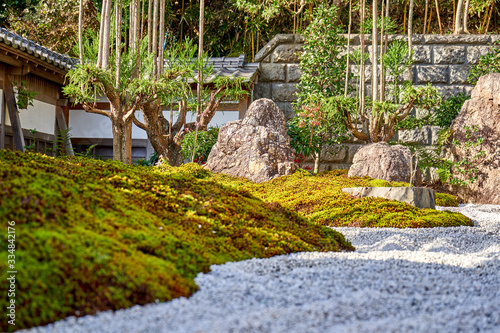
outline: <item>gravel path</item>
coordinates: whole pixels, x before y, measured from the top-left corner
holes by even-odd
[[[417,229],[336,228],[350,240],[357,250],[352,253],[301,253],[264,259],[255,259],[212,267],[212,273],[197,275],[196,282],[201,289],[189,299],[182,298],[167,302],[79,318],[72,317],[48,326],[33,329],[29,332],[231,332],[492,332],[500,332],[500,206],[469,204],[452,210],[461,212],[474,220],[476,227]]]

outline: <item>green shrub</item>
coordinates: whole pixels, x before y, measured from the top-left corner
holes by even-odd
[[[469,83],[475,84],[481,76],[485,75],[489,73],[500,73],[500,41],[496,41],[490,46],[490,50],[486,55],[481,55],[477,63],[472,66],[470,72],[468,79]]]
[[[442,193],[436,193],[436,204],[437,206],[450,207],[458,207],[458,203],[456,197],[453,196],[453,195]]]
[[[217,141],[219,130],[219,128],[215,127],[205,131],[199,131],[197,136],[196,143],[196,150],[195,147],[195,131],[187,133],[182,141],[181,146],[181,154],[184,159],[192,160],[191,159],[193,155],[193,150],[195,150],[194,159],[195,162],[202,164],[206,162],[212,148]]]
[[[456,118],[460,111],[465,101],[470,99],[470,95],[460,93],[454,96],[442,101],[437,108],[433,116],[432,124],[443,128],[447,128],[451,126],[452,121]]]

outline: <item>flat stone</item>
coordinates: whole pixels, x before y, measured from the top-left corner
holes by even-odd
[[[436,46],[433,48],[434,58],[434,64],[464,64],[466,61],[465,50],[465,46]]]
[[[343,188],[342,191],[356,197],[364,198],[365,197],[376,197],[404,202],[419,208],[430,208],[435,209],[435,193],[433,189],[431,189],[420,187],[356,187],[354,188]]]
[[[267,63],[263,63],[261,66],[261,74],[259,77],[259,81],[263,82],[284,81],[285,81],[285,66],[287,66],[283,64]]]
[[[399,142],[404,143],[414,143],[426,145],[428,144],[428,133],[426,129],[422,128],[421,130],[417,129],[409,130],[400,130],[398,133],[398,138]]]
[[[278,107],[283,113],[287,122],[293,118],[295,117],[295,113],[293,109],[292,104],[289,102],[276,102],[276,104]]]
[[[424,40],[426,44],[471,44],[475,45],[482,44],[489,44],[491,40],[488,35],[425,35]]]
[[[448,66],[441,66],[431,65],[429,66],[417,66],[416,70],[417,74],[417,80],[419,84],[432,83],[448,83],[449,70]]]

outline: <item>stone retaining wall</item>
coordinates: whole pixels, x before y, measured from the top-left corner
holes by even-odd
[[[445,99],[460,93],[470,94],[473,87],[467,81],[471,65],[476,64],[480,56],[487,53],[491,44],[500,39],[500,35],[414,35],[412,39],[414,52],[413,79],[415,85],[425,85],[429,83],[439,88]],[[278,34],[258,52],[255,58],[255,62],[261,62],[261,73],[258,84],[254,87],[254,98],[269,98],[276,102],[288,120],[295,115],[291,104],[295,99],[296,85],[300,79],[299,60],[298,54],[303,50],[304,39],[303,35]],[[363,142],[347,142],[347,148],[343,149],[336,155],[329,153],[327,148],[323,154],[321,170],[329,170],[335,168],[348,168],[352,162],[353,155]],[[424,145],[436,144],[438,128],[428,126],[421,130],[401,131],[392,139],[407,143],[420,143]],[[366,92],[370,93],[371,65],[368,60],[366,67]],[[360,48],[360,35],[351,35],[351,42],[352,48]],[[371,52],[371,35],[365,35],[365,42],[366,52]],[[401,35],[390,35],[389,40],[400,39],[407,40],[407,36]],[[352,66],[351,71],[356,73],[356,66]]]

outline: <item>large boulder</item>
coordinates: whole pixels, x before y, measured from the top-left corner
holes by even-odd
[[[271,99],[258,99],[251,104],[243,120],[231,121],[220,129],[218,139],[209,156],[205,167],[213,172],[220,172],[237,177],[244,177],[255,182],[267,181],[280,176],[289,175],[295,170],[294,155],[290,146],[290,139],[286,132],[286,125],[284,115]]]
[[[456,162],[465,161],[471,164],[462,163],[462,168],[452,168],[452,176],[467,183],[463,186],[449,186],[453,191],[465,201],[480,204],[500,204],[500,80],[500,73],[493,73],[481,77],[472,92],[471,99],[465,102],[459,114],[452,124],[452,138],[456,140],[461,144],[448,143],[444,151],[446,158]],[[476,143],[484,140],[478,145],[471,145],[466,142]],[[470,180],[477,176],[474,182]]]
[[[357,176],[361,177],[368,176],[375,179],[380,179],[388,181],[395,181],[410,182],[411,174],[411,153],[408,147],[400,145],[390,145],[385,142],[380,142],[369,144],[360,148],[353,157],[353,163],[348,172],[348,176]],[[413,185],[420,185],[421,179],[421,173],[418,169]]]

